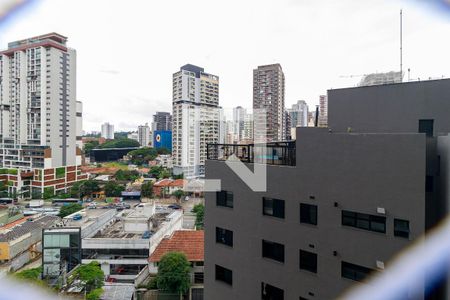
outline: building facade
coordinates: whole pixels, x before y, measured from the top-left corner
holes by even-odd
[[[285,139],[285,131],[283,127],[285,117],[284,115],[285,109],[284,104],[285,100],[285,78],[280,64],[259,66],[253,70],[253,109],[262,109],[266,110],[266,136],[265,140],[270,141],[280,141]]]
[[[219,77],[211,74],[205,73],[203,68],[188,64],[179,69],[181,70],[173,74],[173,113],[172,136],[172,149],[174,168],[174,173],[179,174],[183,173],[186,177],[196,177],[204,175],[204,166],[206,158],[207,143],[217,143],[219,139]]]
[[[146,147],[150,145],[151,145],[151,133],[150,128],[147,123],[144,125],[140,125],[138,128],[138,141],[142,147]]]
[[[44,189],[64,190],[76,181],[85,178],[80,172],[79,166],[81,162],[81,150],[77,146],[77,137],[80,133],[82,116],[77,116],[81,109],[81,105],[76,102],[76,50],[67,47],[67,38],[57,33],[51,33],[9,43],[8,49],[0,52],[0,131],[1,135],[0,148],[0,166],[1,170],[0,180],[8,181],[9,191],[15,195],[27,197],[34,193],[43,193]],[[65,175],[57,178],[51,178],[50,174],[62,174],[63,170]],[[75,170],[69,177],[68,169]]]
[[[319,107],[318,126],[321,127],[327,127],[328,125],[328,98],[326,95],[322,95],[320,96],[319,97]]]
[[[303,100],[299,100],[297,103],[292,105],[292,108],[288,109],[288,112],[290,116],[291,122],[291,128],[300,127],[307,127],[308,125],[308,115],[309,111],[307,103]]]
[[[424,234],[446,216],[450,196],[448,191],[450,140],[450,119],[447,114],[450,109],[450,80],[431,81],[333,90],[328,91],[330,103],[330,128],[298,128],[294,152],[282,151],[276,162],[268,160],[267,173],[267,191],[254,193],[218,156],[207,162],[206,179],[221,179],[221,191],[207,193],[205,219],[205,299],[335,299],[351,288],[382,272],[402,250],[413,243],[420,243]],[[417,282],[405,292],[405,299],[448,299],[444,281],[431,285],[425,275],[423,282]],[[280,143],[266,145],[279,152]],[[427,295],[424,286],[433,287]],[[408,114],[404,114],[404,106],[409,106]],[[420,294],[411,294],[418,289]]]
[[[101,125],[101,137],[107,139],[114,139],[114,125],[107,122]]]
[[[155,116],[154,114],[153,116],[152,131],[171,131],[172,129],[172,117],[170,113],[168,112],[156,112]]]

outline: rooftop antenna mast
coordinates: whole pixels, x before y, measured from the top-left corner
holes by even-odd
[[[403,72],[402,53],[402,9],[400,9],[400,69],[401,83],[403,80]]]

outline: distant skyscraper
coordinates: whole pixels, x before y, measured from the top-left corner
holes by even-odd
[[[0,181],[8,182],[8,191],[12,195],[20,191],[20,197],[26,197],[31,195],[38,196],[45,190],[55,192],[64,192],[76,181],[87,177],[78,173],[81,162],[81,151],[78,147],[81,136],[82,118],[82,109],[81,102],[76,102],[76,50],[67,47],[67,37],[55,33],[51,33],[9,43],[7,49],[0,52],[0,168],[6,170],[0,177]]]
[[[319,99],[319,109],[318,126],[321,127],[327,127],[328,125],[328,100],[326,95],[321,95]]]
[[[288,109],[289,114],[291,119],[291,128],[300,127],[304,127],[308,126],[308,107],[307,103],[303,100],[299,100],[296,104],[293,104],[291,109]]]
[[[147,123],[144,125],[140,125],[138,128],[138,142],[139,142],[141,146],[146,147],[151,143],[151,135],[150,128]]]
[[[174,171],[175,174],[183,173],[186,177],[195,177],[204,175],[204,168],[208,143],[218,143],[219,139],[219,77],[211,74],[205,73],[203,68],[189,64],[180,68],[180,71],[173,74],[173,105],[172,148]]]
[[[271,64],[273,65],[258,66],[258,68],[253,70],[253,109],[265,109],[267,113],[266,128],[267,128],[266,141],[282,141],[285,137],[285,131],[283,127],[284,119],[285,78],[280,64]]]
[[[154,114],[153,116],[152,131],[171,131],[172,129],[172,117],[170,113],[168,112],[156,112],[155,116]]]
[[[101,130],[101,137],[105,138],[106,139],[114,139],[114,125],[110,124],[107,122],[103,124],[102,123]]]
[[[242,134],[242,138],[241,142],[246,143],[252,143],[254,138],[253,135],[253,125],[254,127],[253,118],[253,114],[246,114],[244,117],[244,124]]]
[[[235,139],[236,142],[240,142],[242,138],[242,132],[244,128],[244,120],[246,113],[246,109],[240,106],[236,106],[238,107],[233,108],[233,131]]]

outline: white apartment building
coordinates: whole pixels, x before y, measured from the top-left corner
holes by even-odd
[[[101,130],[101,137],[105,138],[106,139],[114,139],[114,125],[107,122],[103,124],[102,123]]]
[[[218,143],[219,139],[219,78],[218,76],[205,73],[203,68],[189,64],[180,68],[180,71],[173,74],[173,113],[172,136],[172,149],[174,168],[174,173],[179,174],[183,173],[186,177],[196,177],[204,175],[204,166],[207,155],[207,143]]]
[[[78,119],[77,114],[81,109],[80,104],[77,110],[76,91],[76,51],[66,46],[67,38],[57,33],[52,33],[8,43],[8,49],[0,51],[0,164],[2,169],[0,180],[8,182],[10,192],[25,197],[32,193],[42,192],[46,189],[59,190],[64,190],[74,182],[85,177],[80,174],[79,166],[81,162],[81,151],[77,146],[77,136],[80,132],[82,115]]]
[[[297,103],[292,105],[292,108],[287,110],[289,114],[290,118],[291,128],[300,127],[307,127],[308,125],[308,114],[309,110],[306,101],[300,99]]]
[[[148,125],[148,123],[144,124],[146,125],[142,125],[138,126],[138,141],[142,147],[146,147],[150,145],[151,143],[151,133],[150,128]]]
[[[127,138],[130,139],[134,140],[139,141],[139,137],[138,132],[130,132],[127,134]]]
[[[233,108],[233,132],[235,137],[235,141],[238,143],[242,140],[242,136],[244,128],[244,120],[246,113],[246,109],[240,106],[236,106],[238,107]]]

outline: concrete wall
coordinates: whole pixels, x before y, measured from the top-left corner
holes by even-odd
[[[423,134],[348,134],[328,133],[328,129],[314,128],[298,128],[297,135],[303,137],[297,141],[297,167],[281,166],[268,166],[268,192],[254,192],[221,161],[207,161],[207,179],[221,179],[222,189],[234,192],[234,208],[217,207],[215,193],[207,193],[205,219],[205,299],[261,299],[261,281],[285,290],[284,299],[297,299],[301,296],[310,299],[334,299],[348,288],[358,283],[341,277],[341,262],[344,261],[376,269],[376,261],[382,261],[388,266],[392,257],[425,232],[425,191],[426,139]],[[376,215],[378,206],[386,210],[386,234],[357,229],[341,225],[341,210],[348,210]],[[285,200],[285,219],[262,216],[262,196]],[[262,258],[261,239],[285,244],[285,263]],[[299,269],[299,249],[318,253],[318,273],[314,274]],[[318,205],[318,225],[300,224],[299,219],[299,203]],[[410,220],[410,240],[393,236],[393,218]],[[215,226],[234,231],[234,248],[215,243]],[[233,271],[233,287],[215,280],[214,267],[216,263]],[[337,250],[337,256],[332,255]]]
[[[449,116],[450,106],[450,79],[438,80],[374,86],[328,90],[329,107],[328,120],[329,127],[334,131],[345,132],[349,126],[355,132],[400,132],[407,133],[418,132],[418,119],[434,119],[434,135],[446,135],[450,130],[450,120]]]

